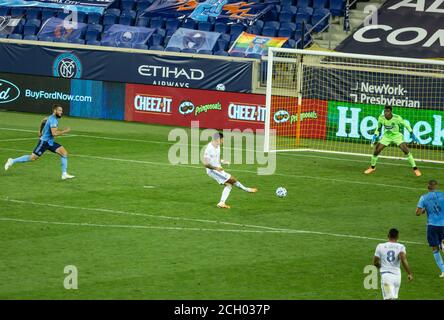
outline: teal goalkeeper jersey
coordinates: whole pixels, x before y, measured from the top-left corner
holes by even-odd
[[[394,114],[390,120],[386,119],[384,115],[380,115],[378,119],[378,127],[376,131],[375,132],[376,135],[379,135],[380,130],[383,126],[384,128],[384,135],[388,137],[392,137],[400,134],[400,126],[402,126],[406,128],[409,132],[413,132],[411,126],[407,123],[405,121],[401,116]]]

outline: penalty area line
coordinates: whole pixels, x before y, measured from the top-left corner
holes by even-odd
[[[178,220],[214,224],[227,225],[245,228],[261,229],[262,230],[230,229],[198,228],[180,227],[162,227],[163,229],[178,230],[210,231],[229,232],[260,233],[306,234],[325,236],[354,239],[378,241],[383,242],[387,239],[362,236],[333,233],[307,230],[303,230],[254,225],[229,222],[212,220],[185,218],[160,215],[159,216],[148,214],[129,212],[108,209],[100,208],[93,208],[70,206],[32,202],[5,198],[0,198],[0,201],[10,202],[15,203],[28,205],[41,206],[88,211],[119,214],[126,215],[141,216],[162,219]],[[403,243],[422,245],[426,245],[424,243],[412,241],[404,240]],[[161,227],[147,226],[141,226],[141,228],[148,228],[152,229]],[[53,224],[68,224],[61,222],[53,222]],[[0,221],[4,219],[6,218],[0,218]],[[111,225],[102,225],[106,227]],[[20,221],[25,223],[26,220]],[[27,220],[31,222],[35,220]]]

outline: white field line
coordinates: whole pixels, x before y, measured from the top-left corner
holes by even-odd
[[[159,229],[180,230],[210,231],[227,232],[274,233],[286,233],[309,234],[337,237],[358,239],[380,241],[386,241],[386,239],[352,235],[322,232],[314,231],[272,227],[237,223],[221,221],[175,217],[170,216],[145,214],[141,213],[128,212],[117,210],[98,208],[92,208],[62,205],[42,203],[38,203],[30,201],[25,201],[12,199],[0,198],[0,201],[4,201],[9,202],[27,205],[50,207],[56,208],[98,212],[117,214],[123,215],[140,216],[162,219],[178,220],[198,222],[211,224],[230,225],[230,226],[245,227],[262,230],[220,229],[171,227],[151,226],[139,226],[117,225],[102,225],[98,224],[94,226],[107,226],[116,227],[122,226],[125,227]],[[27,220],[2,217],[0,221],[10,221],[36,223],[67,224],[71,224],[73,223],[43,221]],[[412,241],[403,241],[404,243],[424,245],[424,243]],[[93,224],[81,223],[75,223],[75,225],[88,225],[93,226]]]
[[[136,142],[143,143],[161,144],[168,145],[172,145],[178,143],[171,141],[160,141],[150,140],[132,139],[109,137],[104,136],[84,135],[73,135],[74,137],[78,137],[98,139],[114,141]],[[364,163],[368,164],[370,161],[345,158],[340,158],[316,155],[312,155],[298,154],[301,150],[296,151],[291,149],[294,153],[279,152],[278,156],[284,156],[307,157],[314,158],[331,160],[335,161],[354,162]],[[387,162],[380,161],[379,163],[385,165],[411,167],[407,164],[399,163]],[[36,131],[31,130],[8,128],[4,128],[0,127],[0,130],[13,131],[32,132]],[[438,170],[444,170],[444,167],[440,166],[427,166],[421,165],[421,168],[433,169]],[[251,151],[255,151],[257,150],[233,148],[233,150]],[[315,151],[311,151],[307,148],[307,152],[311,152],[328,153],[328,152]],[[356,156],[362,157],[362,155],[350,154],[348,155],[352,156]],[[193,145],[191,147],[203,147],[201,146]],[[400,157],[401,161],[406,159]],[[177,144],[180,145],[189,145],[187,144]],[[0,141],[9,141],[7,140],[0,140]]]
[[[372,186],[378,186],[382,187],[403,189],[410,190],[420,190],[424,191],[424,188],[406,187],[408,186],[386,184],[380,183],[373,183],[361,181],[348,180],[331,178],[327,178],[316,176],[286,174],[274,173],[275,176],[290,177],[300,179],[307,179],[324,181],[329,182],[333,182],[353,184]],[[98,156],[87,155],[73,154],[71,152],[70,157],[76,157],[85,158],[101,160],[122,162],[143,164],[160,166],[179,167],[183,167],[197,169],[202,170],[205,168],[203,166],[193,165],[189,165],[183,164],[175,165],[165,162],[159,162],[139,160],[124,159]],[[229,169],[229,171],[236,172],[241,172],[251,174],[257,174],[257,171],[237,169]],[[22,152],[29,152],[29,150],[6,148],[0,147],[0,150],[4,150]]]

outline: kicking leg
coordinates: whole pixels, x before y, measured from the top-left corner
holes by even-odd
[[[246,187],[241,183],[233,176],[231,176],[229,180],[227,182],[235,186],[244,191],[252,193],[258,192],[256,188],[250,188]]]
[[[406,143],[405,144],[404,142],[399,145],[400,148],[407,157],[407,159],[409,163],[413,169],[416,176],[418,176],[418,177],[422,175],[418,168],[417,167],[414,159]]]
[[[444,278],[444,263],[442,257],[440,253],[439,247],[432,247],[432,250],[435,261],[438,267],[441,271],[441,273],[440,277],[443,278]]]
[[[363,173],[368,174],[372,173],[377,169],[375,169],[378,158],[379,155],[386,146],[380,143],[378,143],[375,148],[374,152],[371,158],[371,166]]]
[[[55,152],[60,155],[61,159],[62,175],[62,180],[71,179],[76,177],[67,173],[68,161],[68,153],[64,147],[63,146],[59,146]]]

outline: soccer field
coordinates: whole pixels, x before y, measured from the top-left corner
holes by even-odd
[[[363,171],[368,167],[369,159],[361,157],[308,153],[277,154],[277,172],[270,176],[257,176],[255,165],[230,165],[226,169],[246,185],[259,187],[258,194],[248,194],[234,187],[228,200],[233,209],[224,211],[215,207],[223,189],[207,176],[203,167],[198,165],[171,165],[168,160],[170,127],[133,123],[89,120],[64,117],[59,126],[72,128],[71,135],[57,139],[70,152],[68,172],[77,176],[71,181],[60,180],[60,159],[49,152],[35,163],[18,164],[6,172],[0,168],[0,299],[372,299],[381,299],[381,290],[364,290],[364,267],[370,264],[377,244],[385,240],[388,229],[394,226],[400,230],[400,242],[406,244],[408,257],[415,279],[409,284],[403,271],[400,299],[442,299],[444,295],[444,280],[438,278],[439,272],[425,238],[425,217],[416,217],[414,213],[419,196],[425,192],[426,182],[430,179],[442,180],[443,165],[417,163],[424,174],[418,179],[405,161],[380,159],[375,175],[364,176]],[[37,142],[37,130],[43,115],[0,112],[0,156],[2,166],[8,158],[31,153]],[[63,285],[67,264],[78,267],[78,290],[66,290]],[[280,186],[287,188],[288,196],[282,199],[275,196],[275,189]]]

